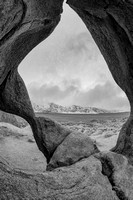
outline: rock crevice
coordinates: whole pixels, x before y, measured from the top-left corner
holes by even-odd
[[[112,186],[112,191],[113,189],[116,193],[116,194],[120,200],[132,200],[133,195],[132,192],[133,183],[132,180],[133,175],[132,172],[133,168],[128,162],[127,158],[121,155],[109,152],[101,152],[103,153],[96,154],[95,157],[100,160],[102,167],[102,174],[107,177],[109,181]]]
[[[9,164],[4,162],[5,161],[0,162],[0,198],[6,200],[11,199],[9,200],[19,199],[23,200],[27,199],[40,200],[38,199],[50,200],[54,199],[72,200],[82,199],[86,200],[90,199],[101,200],[119,200],[116,195],[111,186],[107,178],[108,177],[103,176],[101,172],[102,169],[100,161],[92,156],[88,158],[80,161],[75,164],[68,167],[63,167],[55,170],[51,172],[45,172],[42,174],[32,175],[34,174],[26,174],[22,172],[14,170]]]
[[[102,166],[102,173],[105,177],[106,175],[112,187],[112,191],[113,189],[116,193],[116,194],[120,200],[128,200],[128,199],[125,195],[123,191],[115,185],[115,183],[113,179],[113,174],[114,168],[112,164],[113,163],[110,163],[106,158],[102,158],[100,159]]]

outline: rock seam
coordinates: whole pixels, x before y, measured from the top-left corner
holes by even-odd
[[[109,181],[112,187],[112,190],[116,193],[117,197],[121,200],[129,200],[126,196],[124,192],[117,186],[116,186],[114,181],[113,178],[113,172],[114,172],[113,168],[114,168],[113,166],[107,159],[103,158],[98,158],[96,155],[95,157],[100,160],[102,166],[102,170],[101,173],[108,178]]]

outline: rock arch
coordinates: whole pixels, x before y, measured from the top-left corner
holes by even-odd
[[[26,88],[22,79],[17,71],[17,68],[19,64],[28,53],[39,43],[48,37],[57,25],[60,20],[60,15],[62,12],[62,8],[63,0],[17,0],[2,0],[0,4],[0,84],[0,109],[4,111],[19,115],[27,120],[31,126],[38,147],[46,157],[48,163],[54,151],[59,144],[57,144],[49,148],[46,142],[42,137],[43,128],[46,126],[46,120],[35,117]],[[98,2],[95,0],[82,0],[84,1],[76,0],[68,0],[67,3],[77,12],[84,22],[91,33],[105,59],[114,78],[117,83],[123,90],[126,94],[130,102],[131,108],[131,113],[130,117],[122,129],[116,146],[113,150],[117,152],[125,155],[132,160],[133,154],[133,139],[132,135],[133,119],[133,68],[132,54],[133,52],[133,34],[132,36],[133,24],[132,16],[133,10],[133,4],[131,0],[112,0],[99,0]],[[56,130],[56,125],[51,121],[47,122],[47,126],[52,123],[52,125]],[[69,130],[65,130],[65,136],[69,134]],[[62,128],[60,126],[60,132],[62,132]],[[64,140],[61,137],[60,142]]]

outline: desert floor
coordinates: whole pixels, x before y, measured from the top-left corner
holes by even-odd
[[[25,128],[19,128],[7,123],[1,122],[0,123],[0,157],[8,162],[12,165],[19,170],[20,169],[27,172],[41,173],[45,171],[46,167],[46,161],[43,155],[38,149],[34,140],[30,126],[26,126]],[[111,149],[116,143],[120,129],[127,119],[127,114],[125,115],[121,115],[121,117],[116,117],[115,115],[111,117],[107,118],[106,117],[102,118],[99,118],[91,119],[88,121],[84,120],[82,121],[65,121],[60,122],[61,124],[66,126],[73,130],[78,131],[80,131],[83,135],[86,131],[90,137],[95,141],[99,149],[102,151]]]

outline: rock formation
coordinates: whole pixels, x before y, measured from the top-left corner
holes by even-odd
[[[53,170],[53,171],[38,175],[28,174],[13,169],[0,158],[0,199],[28,199],[71,199],[75,200],[86,199],[102,200],[133,199],[133,168],[128,162],[127,158],[133,163],[133,78],[133,62],[132,58],[133,48],[133,2],[130,0],[75,0],[68,0],[67,2],[78,14],[86,25],[92,35],[103,55],[116,82],[126,94],[129,100],[131,107],[131,113],[130,117],[122,129],[116,147],[112,150],[126,156],[126,157],[113,153],[103,153],[95,155],[80,161],[79,159],[89,156],[95,152],[94,145],[91,140],[88,150],[92,153],[82,155],[77,150],[73,150],[72,154],[74,158],[72,164],[77,161],[74,165]],[[23,59],[35,46],[48,37],[57,25],[60,20],[60,16],[62,12],[62,8],[63,0],[1,0],[0,5],[0,110],[21,116],[30,124],[38,147],[42,153],[46,156],[48,162],[55,162],[56,166],[60,167],[59,162],[62,157],[62,152],[73,145],[74,133],[66,129],[49,119],[35,117],[35,115],[24,83],[17,70],[18,66]],[[78,137],[78,143],[82,144],[82,139]],[[68,165],[67,159],[62,164]],[[69,148],[66,156],[69,156]]]
[[[22,118],[18,116],[14,115],[1,111],[0,112],[0,122],[5,122],[13,125],[20,128],[25,127],[28,125],[27,121],[26,121]]]
[[[61,200],[93,200],[91,199],[98,200],[119,200],[117,196],[115,191],[112,190],[112,187],[107,177],[102,174],[102,166],[99,160],[93,157],[89,157],[89,158],[81,161],[69,167],[60,168],[55,170],[51,172],[44,172],[43,174],[37,175],[26,174],[13,169],[9,164],[0,159],[0,174],[0,199],[9,200],[7,199],[14,200],[18,199],[23,200],[30,200],[28,199],[37,200],[54,200],[52,199]]]
[[[102,165],[102,173],[106,176],[107,176],[112,186],[112,188],[116,193],[120,200],[121,199],[125,200],[129,200],[133,199],[133,190],[132,192],[133,186],[133,166],[129,165],[127,158],[126,158],[123,156],[122,155],[109,152],[103,152],[95,156],[101,161]]]
[[[86,158],[94,154],[100,152],[94,143],[87,134],[83,134],[80,132],[71,132],[64,140],[56,149],[47,167],[47,170],[51,170],[55,168],[57,168],[61,166],[68,166],[73,164],[84,158]]]
[[[14,169],[10,163],[8,163],[0,157],[0,200],[9,200],[7,199],[14,200],[30,200],[28,199],[37,200],[54,200],[52,199],[61,200],[124,200],[133,200],[133,166],[129,165],[127,160],[124,156],[109,152],[110,153],[104,152],[90,157],[82,160],[68,167],[64,167],[58,168],[50,172],[46,172],[39,174],[30,174]]]

